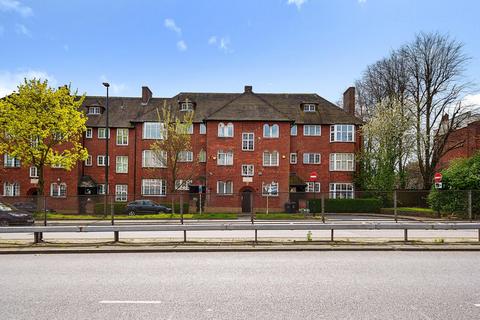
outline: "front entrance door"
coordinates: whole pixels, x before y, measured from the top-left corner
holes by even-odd
[[[251,213],[252,211],[252,191],[247,189],[247,190],[242,191],[241,195],[241,199],[242,213]]]

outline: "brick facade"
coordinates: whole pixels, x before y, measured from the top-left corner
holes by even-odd
[[[330,183],[352,183],[356,164],[348,171],[330,171],[330,154],[335,153],[357,154],[361,144],[360,128],[361,122],[353,116],[351,107],[354,103],[354,88],[347,90],[344,100],[350,112],[344,111],[315,94],[306,95],[284,94],[256,94],[247,86],[245,92],[240,94],[194,94],[182,93],[172,98],[152,98],[149,88],[142,88],[142,98],[111,98],[111,115],[109,147],[110,159],[109,194],[115,195],[115,185],[128,185],[128,200],[151,198],[165,203],[166,196],[142,196],[142,179],[164,179],[170,172],[165,168],[142,168],[142,152],[148,149],[155,140],[143,139],[143,123],[157,121],[155,109],[163,107],[163,101],[169,101],[170,105],[177,107],[180,101],[193,101],[195,114],[192,141],[194,160],[202,150],[206,151],[206,161],[198,164],[192,185],[206,185],[207,211],[242,211],[242,193],[247,190],[252,192],[253,211],[265,211],[266,196],[262,196],[262,185],[277,182],[279,195],[269,197],[269,207],[277,211],[282,210],[289,197],[290,191],[304,191],[304,187],[291,185],[291,177],[295,176],[298,181],[308,181],[311,171],[318,172],[321,193],[330,192]],[[60,169],[45,169],[45,194],[50,196],[50,184],[58,182],[67,183],[67,198],[58,198],[59,206],[73,206],[71,198],[79,194],[79,183],[82,177],[89,176],[97,185],[105,182],[105,167],[97,165],[97,156],[105,154],[105,139],[98,138],[98,130],[105,124],[103,115],[90,115],[86,126],[92,129],[92,138],[83,137],[83,143],[92,157],[92,163],[90,167],[83,162],[71,171]],[[0,187],[3,191],[5,181],[20,184],[20,196],[34,194],[35,186],[30,179],[28,168],[4,168],[0,173]],[[331,125],[343,125],[353,128],[353,142],[331,142]],[[217,181],[233,181],[233,195],[217,195]],[[218,150],[233,152],[233,165],[217,165]],[[278,152],[278,166],[263,166],[263,151]],[[254,151],[242,150],[242,133],[254,133]],[[128,173],[116,173],[116,156],[128,156]],[[233,124],[233,137],[218,137],[219,123]],[[116,145],[118,128],[128,129],[128,146]],[[320,164],[304,164],[303,153],[320,153]],[[278,126],[279,137],[264,137],[263,128],[265,124]],[[303,135],[305,125],[320,126],[320,135],[310,136]],[[105,97],[87,97],[84,106],[103,105]],[[243,164],[254,165],[253,177],[242,177]],[[304,112],[302,108],[306,102],[316,106],[314,112]],[[290,153],[297,153],[297,164],[290,164]],[[291,128],[295,124],[297,128],[297,135],[291,135]],[[199,128],[206,125],[206,132],[202,135]],[[181,166],[190,166],[188,162]]]

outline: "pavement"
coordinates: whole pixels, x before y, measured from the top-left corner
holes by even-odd
[[[103,319],[300,319],[480,319],[480,278],[478,270],[480,255],[470,252],[338,252],[297,252],[239,252],[120,254],[48,255],[10,255],[0,257],[0,270],[2,319],[70,319]]]

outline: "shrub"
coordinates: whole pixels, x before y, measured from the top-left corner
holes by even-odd
[[[113,202],[114,209],[114,213],[117,215],[125,214],[125,208],[127,204],[128,203],[122,202],[115,202],[114,204]],[[94,213],[97,215],[102,215],[104,212],[104,203],[97,203],[96,205],[95,203]],[[176,214],[180,213],[180,204],[178,203],[174,203],[174,211]],[[184,202],[183,207],[183,213],[186,214],[189,212],[189,204]],[[171,203],[160,203],[163,205],[167,207],[171,208]],[[108,208],[107,213],[110,214],[110,208]],[[110,203],[109,206],[111,205]]]
[[[378,213],[382,205],[382,200],[377,198],[369,198],[365,199],[325,199],[325,212],[342,213]],[[321,212],[321,199],[316,199],[314,200],[309,200],[309,208],[311,212]]]

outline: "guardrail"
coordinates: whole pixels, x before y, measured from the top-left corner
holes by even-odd
[[[97,226],[29,226],[7,227],[0,227],[0,233],[33,233],[34,237],[34,243],[39,243],[43,238],[43,233],[96,232],[113,232],[114,236],[114,241],[119,241],[119,232],[172,231],[183,231],[184,235],[184,242],[187,242],[187,231],[205,231],[250,230],[255,232],[255,242],[258,242],[258,231],[265,230],[330,230],[331,234],[330,240],[334,242],[334,230],[404,230],[404,241],[408,241],[408,230],[478,230],[478,240],[480,243],[480,223],[390,223],[379,223],[371,222],[358,224],[320,223],[316,224],[290,223],[250,224],[234,223],[212,224],[194,224],[172,225],[131,225]]]

